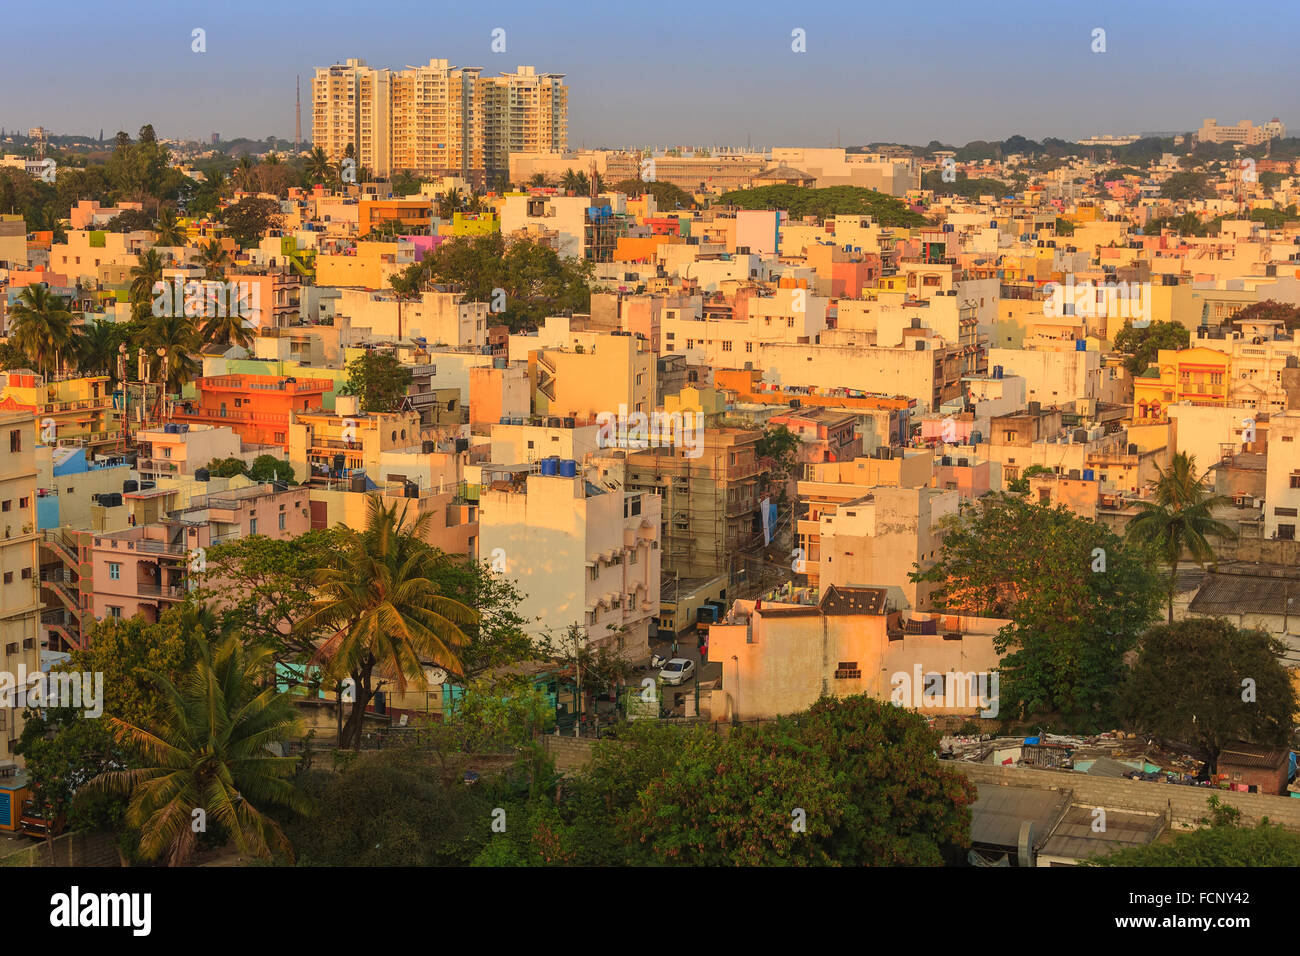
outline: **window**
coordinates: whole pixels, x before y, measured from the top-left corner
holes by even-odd
[[[282,513],[278,515],[278,529],[282,531],[286,529],[286,515]]]
[[[1289,486],[1293,489],[1300,488],[1300,473],[1294,473],[1290,475]]]
[[[32,568],[24,568],[21,572],[21,578],[25,580],[30,580],[32,577]]]
[[[119,606],[107,606],[109,617],[114,618],[122,618],[122,608]]]
[[[22,448],[22,435],[21,430],[10,430],[10,453],[21,452]]]
[[[109,576],[111,580],[120,580],[121,563],[109,563]]]
[[[722,352],[728,352],[732,351],[732,341],[724,341],[722,344]]]
[[[253,517],[250,521],[250,534],[257,534],[257,519]]]
[[[753,342],[746,342],[746,347],[745,349],[747,353],[752,353],[753,349]]]
[[[6,585],[12,583],[14,579],[14,575],[12,571],[8,571],[3,573],[3,581]]]
[[[860,679],[862,675],[861,670],[858,666],[858,662],[854,661],[840,661],[834,675],[835,679]]]
[[[1277,531],[1277,535],[1280,540],[1295,540],[1295,524],[1279,524]]]
[[[31,500],[29,496],[27,497],[23,497],[19,499],[19,504],[20,508],[26,508],[30,507]]]
[[[0,511],[7,512],[12,511],[12,500],[5,500],[0,506]]]

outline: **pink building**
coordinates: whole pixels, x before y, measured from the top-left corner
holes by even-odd
[[[190,587],[190,573],[204,568],[206,549],[220,543],[259,534],[278,539],[294,538],[312,528],[307,487],[291,487],[282,491],[266,483],[193,498],[187,509],[172,512],[166,519],[120,532],[92,536],[90,550],[92,585],[91,610],[95,618],[130,618],[138,613],[155,622],[162,611],[183,600]],[[129,493],[126,498],[157,496],[155,492]]]
[[[959,456],[944,456],[936,460],[934,467],[933,487],[944,490],[957,490],[964,499],[973,500],[991,491],[1000,490],[1000,479],[996,478],[993,463],[987,460],[979,461],[969,457]]]

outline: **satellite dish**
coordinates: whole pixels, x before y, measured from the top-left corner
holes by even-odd
[[[435,686],[444,684],[446,682],[448,675],[444,669],[439,667],[426,668],[426,677],[429,683]]]

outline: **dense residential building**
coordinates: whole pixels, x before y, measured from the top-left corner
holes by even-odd
[[[36,422],[31,412],[0,410],[0,441],[4,441],[0,470],[0,586],[0,668],[16,682],[20,674],[39,673],[41,669],[41,610],[38,551],[39,537],[36,509],[37,473],[35,454],[37,439]],[[0,708],[0,760],[11,761],[16,759],[15,745],[22,732],[25,706],[12,699]]]
[[[568,96],[563,74],[539,73],[531,65],[497,76],[483,76],[481,68],[457,68],[444,59],[431,59],[427,64],[396,70],[368,67],[363,59],[348,59],[345,63],[317,69],[312,80],[312,140],[336,163],[344,159],[351,145],[356,164],[383,178],[404,170],[423,175],[458,175],[482,185],[508,173],[510,154],[561,152],[567,148]]]

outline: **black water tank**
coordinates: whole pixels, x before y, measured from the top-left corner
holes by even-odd
[[[123,481],[123,493],[130,493],[138,490],[139,486],[138,482],[133,479],[129,479]]]
[[[210,480],[210,471],[206,468],[200,468],[195,471],[195,477],[197,481],[206,482]]]
[[[153,489],[157,483],[152,480],[141,480],[140,485],[140,490],[143,491]]]
[[[456,438],[455,449],[457,454],[462,453],[468,450],[469,446],[469,438]]]

